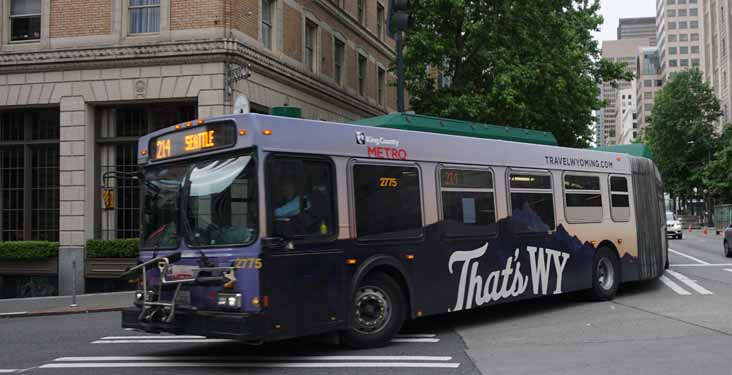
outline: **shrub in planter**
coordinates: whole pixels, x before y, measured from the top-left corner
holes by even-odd
[[[87,258],[136,258],[139,253],[139,239],[116,239],[114,240],[87,240],[86,245],[86,254]]]
[[[0,260],[30,261],[35,260],[40,260],[58,256],[59,242],[41,241],[6,241],[4,242],[0,242]]]

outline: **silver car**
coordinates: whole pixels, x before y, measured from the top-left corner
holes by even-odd
[[[672,212],[666,212],[666,217],[667,235],[672,238],[681,239],[683,238],[683,234],[681,222],[676,218],[674,216]]]

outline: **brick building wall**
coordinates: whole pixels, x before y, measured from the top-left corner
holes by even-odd
[[[51,38],[72,37],[98,35],[105,35],[111,33],[112,15],[112,1],[88,0],[51,0],[50,7],[50,34]]]
[[[323,29],[321,32],[321,74],[322,74],[328,77],[333,78],[334,61],[333,58],[333,47],[334,45],[333,34]]]
[[[231,12],[232,27],[244,33],[253,38],[258,39],[259,37],[259,21],[261,0],[231,0],[225,10]]]
[[[224,23],[225,14],[224,9],[224,2],[229,3],[231,0],[172,0],[170,10],[171,30],[196,29],[202,28],[221,27]]]
[[[284,11],[284,54],[298,61],[303,61],[303,47],[302,43],[303,23],[301,13],[294,8],[286,4],[283,5]]]

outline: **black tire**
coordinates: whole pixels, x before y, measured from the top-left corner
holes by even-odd
[[[723,243],[725,257],[732,257],[732,252],[729,247],[727,240],[725,239]]]
[[[610,300],[614,298],[618,290],[621,276],[619,260],[617,254],[610,248],[600,247],[593,258],[592,273],[592,288],[590,291],[592,300],[603,301]]]
[[[405,319],[407,310],[406,305],[406,299],[402,290],[398,283],[385,273],[377,272],[368,275],[361,281],[352,298],[349,314],[349,328],[341,333],[342,342],[346,345],[355,348],[371,348],[385,346],[399,332]]]
[[[681,240],[682,238],[683,240],[683,234],[678,234],[677,237],[677,239]]]

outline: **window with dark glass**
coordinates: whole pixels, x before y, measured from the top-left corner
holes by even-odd
[[[365,0],[357,0],[357,14],[358,20],[361,24],[365,24],[366,22],[365,7]]]
[[[383,6],[379,3],[377,3],[377,35],[379,39],[383,39],[384,38],[385,20],[385,11]]]
[[[150,33],[155,33],[160,32],[160,0],[129,0],[129,34]]]
[[[343,80],[344,63],[345,53],[345,46],[344,42],[337,38],[334,38],[334,74],[336,83],[342,84]]]
[[[268,163],[269,195],[269,205],[270,233],[275,236],[290,238],[329,238],[337,234],[335,204],[334,172],[331,164],[328,160],[293,157],[276,157]]]
[[[262,8],[261,31],[262,37],[262,43],[265,48],[270,49],[272,48],[272,28],[273,0],[262,0],[261,6]]]
[[[41,36],[41,0],[10,0],[10,41],[21,41],[38,40]]]
[[[386,91],[386,71],[379,67],[378,70],[377,80],[378,78],[377,86],[378,90],[377,95],[377,100],[380,105],[384,105],[385,101]]]
[[[422,232],[421,196],[419,170],[415,167],[386,165],[364,165],[358,164],[353,167],[354,203],[355,207],[357,235],[359,239],[388,238],[412,238],[420,236]]]
[[[511,172],[509,178],[511,209],[511,220],[513,231],[517,233],[530,233],[547,232],[555,229],[555,219],[553,193],[551,182],[551,176],[548,174],[515,172]]]
[[[135,238],[140,235],[140,222],[141,212],[139,168],[137,164],[137,142],[139,137],[158,129],[197,118],[197,107],[195,103],[184,102],[182,103],[164,103],[145,105],[100,106],[95,109],[98,163],[100,184],[113,192],[112,196],[114,203],[111,207],[101,207],[99,231],[95,236],[102,239]]]
[[[59,225],[59,182],[60,178],[59,165],[59,122],[60,114],[58,109],[34,109],[32,110],[12,110],[0,112],[0,241],[39,240],[58,241]]]
[[[314,72],[316,67],[316,50],[317,26],[316,24],[308,20],[305,27],[305,52],[306,66],[309,71]]]
[[[630,218],[630,197],[627,177],[613,176],[610,179],[611,209],[611,216],[614,221],[628,221]]]
[[[567,221],[573,223],[582,223],[601,222],[603,217],[602,195],[600,188],[600,176],[564,175],[565,204],[565,213]]]
[[[367,58],[359,53],[358,58],[358,90],[359,94],[363,96],[366,94],[366,90],[365,85],[366,85],[367,65]]]
[[[451,235],[467,235],[482,236],[496,233],[496,215],[494,195],[493,175],[491,171],[483,170],[453,169],[440,169],[440,191],[442,202],[442,218],[445,222],[447,233]]]

